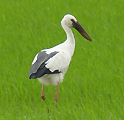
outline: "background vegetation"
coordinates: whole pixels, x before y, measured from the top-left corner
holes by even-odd
[[[54,120],[124,120],[124,58],[123,60],[124,52],[124,14],[123,16],[124,8],[124,4],[123,0],[76,0],[69,0],[63,1],[55,0],[51,1],[45,0],[1,0],[0,3],[0,120],[21,120],[25,119],[29,120],[32,119],[40,120],[38,119],[47,120],[49,119]],[[66,40],[66,36],[65,33],[61,27],[60,22],[63,17],[66,13],[72,14],[76,17],[78,21],[86,30],[92,39],[92,42],[85,40],[77,31],[73,29],[76,41],[76,47],[74,55],[69,68],[64,78],[64,82],[60,84],[58,106],[56,109],[54,98],[56,87],[51,85],[45,87],[44,91],[45,93],[46,103],[40,97],[41,89],[42,85],[36,80],[28,80],[28,73],[34,56],[42,49],[52,47]]]

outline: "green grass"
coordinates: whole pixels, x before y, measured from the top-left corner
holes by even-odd
[[[123,14],[124,8],[124,4],[123,0],[98,0],[91,1],[89,0],[77,1],[73,0],[61,1],[53,0],[55,1],[25,0],[5,0],[0,2],[0,120],[21,120],[25,119],[29,120],[33,119],[38,120],[78,120],[124,120],[124,62],[123,58],[124,54],[124,18]],[[45,93],[46,103],[40,97],[41,89],[42,85],[36,80],[28,80],[28,73],[34,56],[42,49],[52,47],[62,42],[66,39],[66,35],[61,27],[60,22],[63,16],[68,13],[73,14],[88,33],[92,39],[92,42],[85,40],[77,31],[73,29],[76,41],[76,49],[69,68],[64,78],[64,82],[60,84],[59,93],[58,106],[56,109],[54,98],[56,87],[51,85],[45,87],[44,91]]]

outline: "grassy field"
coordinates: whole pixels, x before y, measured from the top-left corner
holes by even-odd
[[[77,0],[79,1],[71,0],[64,1],[52,0],[54,1],[32,0],[1,0],[0,3],[0,120],[49,120],[120,120],[124,120],[124,47],[124,4],[123,0],[92,0]],[[73,29],[76,41],[76,47],[75,52],[68,70],[64,78],[64,82],[60,84],[58,106],[56,109],[54,98],[56,87],[51,85],[45,87],[44,91],[46,100],[45,102],[40,97],[42,85],[36,80],[29,80],[28,77],[30,66],[35,55],[42,49],[52,47],[62,42],[66,39],[65,33],[61,27],[60,22],[63,16],[68,13],[73,14],[77,19],[79,23],[83,26],[92,39],[92,42],[85,40],[77,31]]]

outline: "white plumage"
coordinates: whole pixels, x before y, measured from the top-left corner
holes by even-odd
[[[32,65],[29,72],[29,75],[28,75],[30,79],[33,78],[38,78],[39,80],[43,85],[41,95],[44,101],[45,98],[44,97],[43,91],[44,85],[48,85],[50,84],[57,85],[57,88],[55,98],[57,104],[58,95],[58,91],[59,83],[61,83],[63,80],[65,74],[67,70],[74,52],[75,46],[75,41],[74,36],[72,32],[71,27],[73,27],[78,30],[80,34],[86,38],[87,40],[91,41],[91,39],[84,29],[81,26],[77,21],[75,17],[71,15],[67,14],[68,15],[65,15],[61,22],[61,24],[63,28],[66,33],[67,37],[66,41],[54,47],[47,49],[45,49],[38,53],[35,57],[32,63]]]

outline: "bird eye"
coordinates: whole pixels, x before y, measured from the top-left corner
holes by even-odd
[[[70,20],[74,23],[76,22],[72,19]]]

